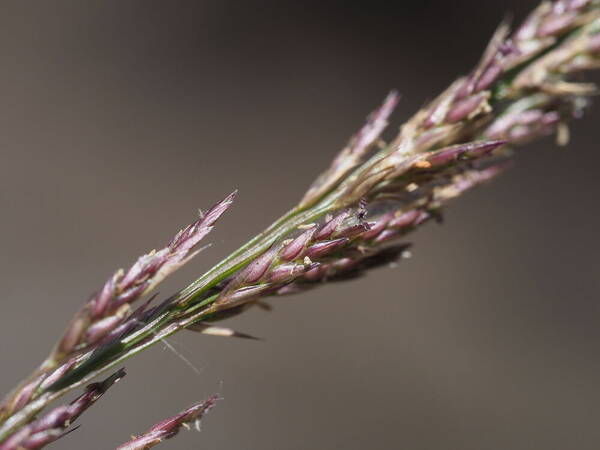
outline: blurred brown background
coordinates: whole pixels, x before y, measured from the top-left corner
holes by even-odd
[[[203,208],[239,187],[239,200],[208,239],[214,245],[161,289],[164,296],[185,284],[287,210],[391,87],[403,92],[397,124],[475,63],[491,33],[507,11],[520,20],[536,1],[256,1],[107,1],[1,2],[0,25],[0,230],[2,302],[0,308],[0,391],[7,391],[44,356],[70,316],[113,270],[163,242]],[[572,127],[572,144],[559,150],[551,138],[523,149],[515,168],[498,181],[452,204],[444,226],[431,225],[414,236],[414,257],[395,269],[383,269],[365,279],[275,301],[273,313],[254,311],[230,322],[233,326],[266,339],[260,343],[180,334],[171,343],[202,371],[199,376],[172,353],[158,346],[127,363],[129,376],[82,418],[83,427],[55,445],[58,449],[109,449],[160,419],[218,390],[225,398],[203,423],[203,433],[187,432],[163,446],[169,449],[462,449],[596,449],[600,443],[600,334],[599,279],[598,146],[598,108]]]

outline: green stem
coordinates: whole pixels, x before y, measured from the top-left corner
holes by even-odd
[[[310,208],[302,210],[297,208],[293,209],[247,243],[224,259],[179,293],[174,301],[178,303],[180,310],[187,307],[204,293],[242,268],[268,249],[274,242],[288,235],[299,226],[316,220],[320,217],[336,209],[337,190],[328,196],[320,203]]]

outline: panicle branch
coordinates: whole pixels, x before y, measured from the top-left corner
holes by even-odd
[[[352,138],[348,144],[336,157],[329,168],[314,181],[300,203],[299,207],[306,207],[313,203],[333,187],[366,158],[368,154],[377,144],[383,131],[387,127],[389,118],[397,105],[399,101],[399,94],[395,91],[391,91],[381,106],[370,115],[366,123],[356,135]]]
[[[198,253],[197,244],[212,230],[215,223],[219,218],[231,205],[235,197],[235,191],[200,216],[197,220],[180,231],[176,235],[166,246],[158,251],[154,250],[140,257],[127,271],[119,270],[106,282],[102,289],[89,300],[73,318],[63,336],[45,362],[0,405],[0,423],[11,414],[19,410],[67,374],[81,360],[81,356],[99,346],[106,340],[124,332],[138,321],[143,314],[147,304],[132,312],[131,304],[148,294],[168,276],[186,263]]]
[[[276,244],[268,251],[229,280],[219,292],[217,299],[203,312],[214,320],[220,312],[252,304],[257,299],[272,295],[290,294],[316,285],[320,282],[343,277],[348,278],[348,274],[362,272],[366,261],[375,262],[379,253],[385,253],[387,261],[390,255],[390,243],[397,251],[395,256],[401,256],[407,245],[396,245],[397,241],[413,230],[431,220],[440,220],[442,206],[450,200],[491,179],[504,170],[506,163],[496,163],[485,168],[462,171],[450,174],[442,184],[439,180],[424,184],[414,191],[405,193],[402,198],[386,197],[382,200],[366,206],[364,212],[357,208],[351,208],[329,216],[320,224],[306,224],[295,236]]]
[[[236,195],[235,191],[205,213],[201,213],[197,220],[183,229],[162,249],[153,251],[140,257],[127,271],[119,270],[107,281],[103,287],[82,309],[75,317],[51,357],[52,361],[63,361],[67,355],[71,355],[76,351],[83,351],[96,343],[130,316],[131,312],[130,304],[149,293],[167,277],[195,256],[199,251],[193,251],[199,242],[212,230],[215,223],[219,218],[231,205]]]
[[[166,419],[156,424],[140,435],[134,437],[129,441],[119,446],[116,450],[144,450],[156,446],[165,440],[173,437],[179,432],[182,427],[189,427],[190,424],[195,424],[196,429],[200,432],[200,421],[209,410],[213,408],[220,397],[215,394],[204,401],[196,404],[174,416]]]
[[[91,384],[86,388],[84,393],[68,404],[59,406],[51,410],[38,419],[31,422],[21,428],[2,443],[0,443],[0,450],[37,450],[58,439],[75,429],[68,429],[76,419],[86,410],[90,407],[111,387],[125,376],[125,371],[121,369],[101,382]]]

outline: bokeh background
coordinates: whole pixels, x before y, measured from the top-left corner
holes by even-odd
[[[507,12],[520,20],[535,1],[259,1],[86,1],[22,2],[14,0],[0,3],[0,285],[0,391],[7,391],[44,356],[70,316],[110,274],[150,248],[161,245],[201,207],[206,207],[238,187],[238,201],[207,240],[215,244],[160,289],[164,296],[180,288],[276,218],[291,205],[391,88],[398,88],[404,96],[394,120],[397,125],[476,62],[489,36]],[[453,203],[443,226],[430,225],[412,236],[414,257],[394,269],[383,269],[364,279],[274,301],[274,312],[252,311],[231,321],[231,325],[265,339],[257,342],[180,334],[170,341],[200,371],[199,375],[171,352],[158,346],[127,363],[129,375],[82,418],[83,426],[53,447],[67,449],[109,449],[155,422],[218,390],[225,399],[204,421],[202,433],[186,432],[163,446],[169,449],[462,449],[596,449],[600,442],[600,298],[598,140],[598,108],[572,126],[572,143],[559,149],[550,138],[524,148],[515,167],[500,180]]]

